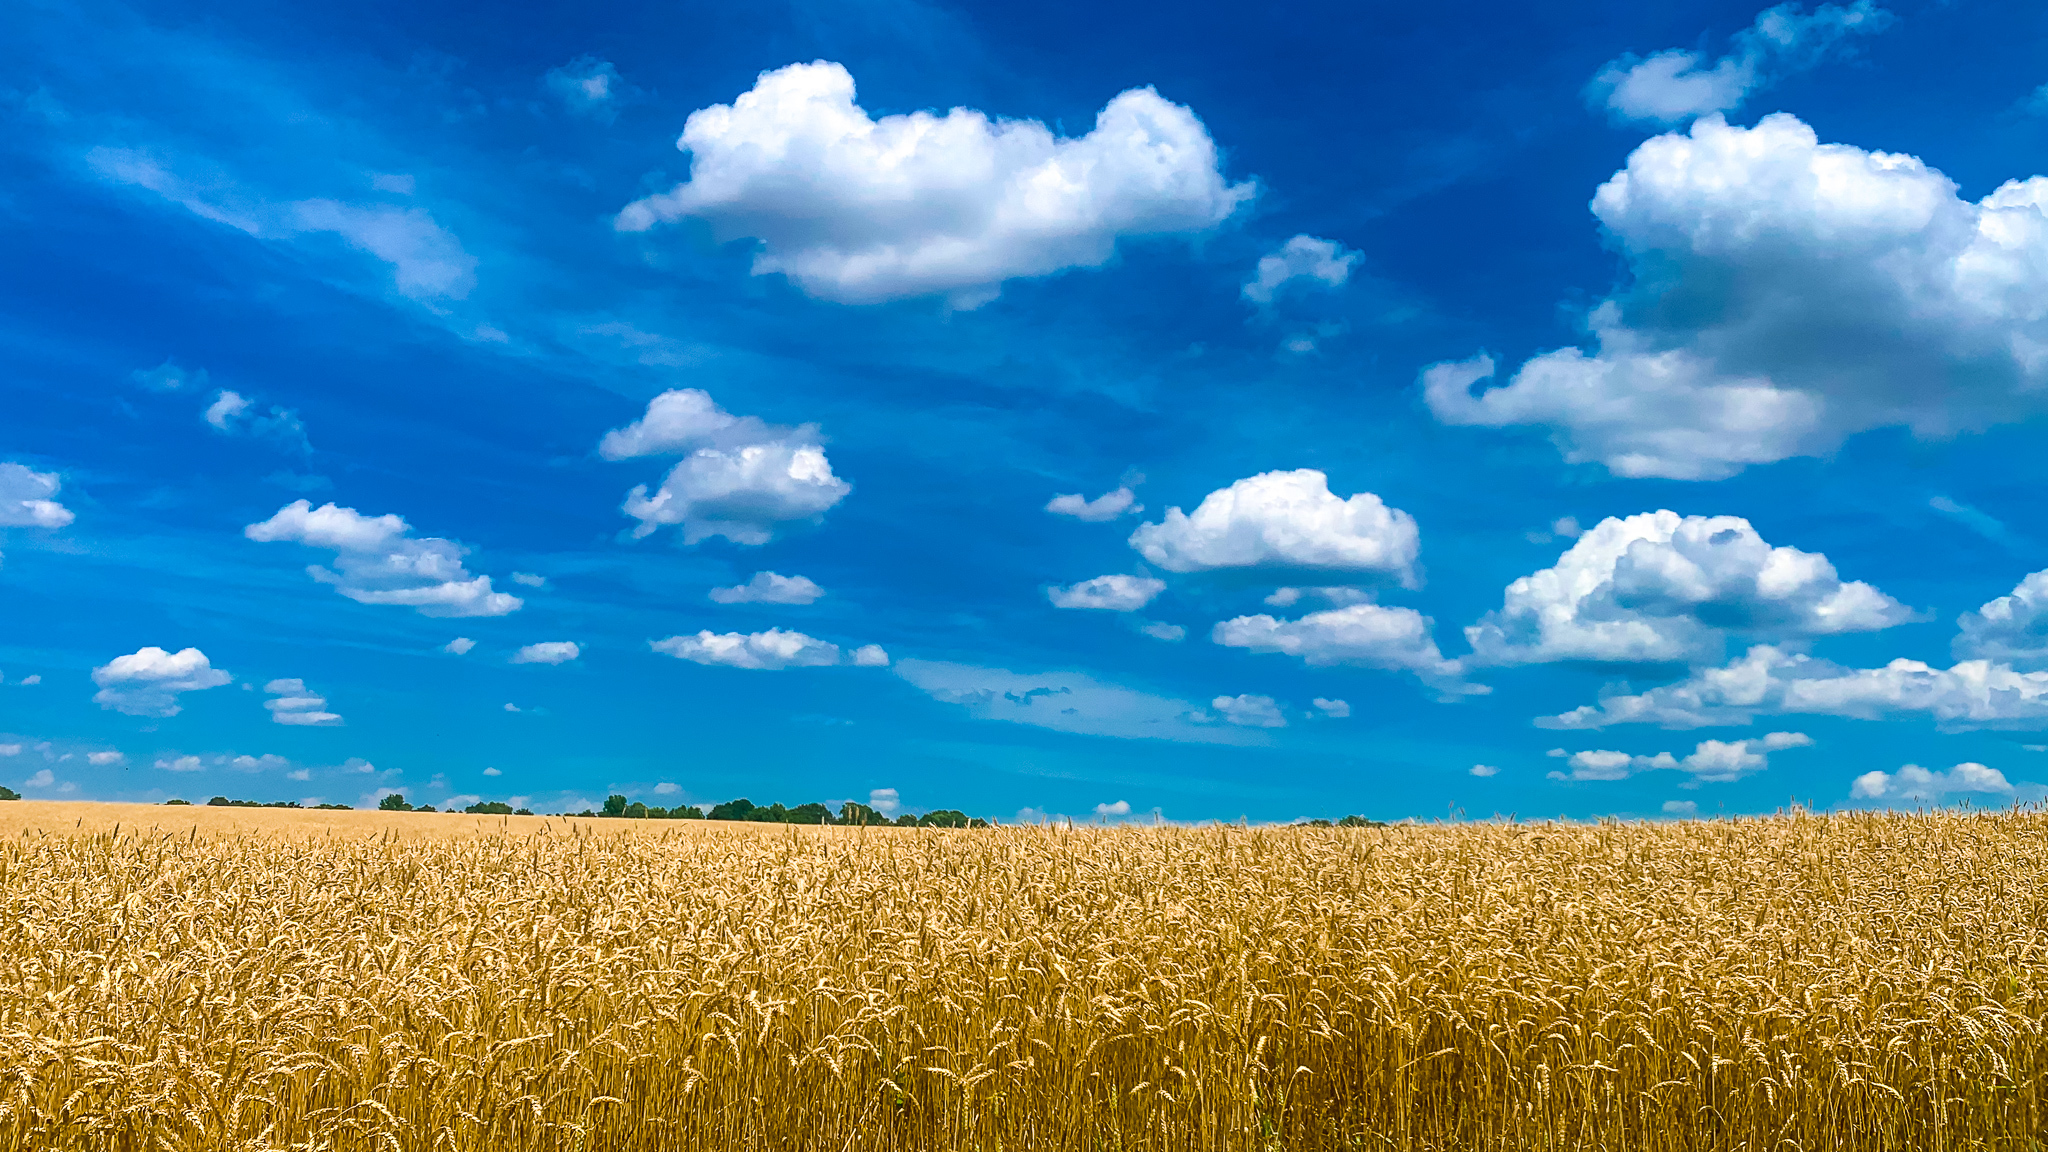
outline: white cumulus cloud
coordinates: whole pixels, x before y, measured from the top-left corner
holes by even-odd
[[[1981,660],[1959,662],[1945,671],[1911,659],[1897,659],[1880,668],[1848,668],[1772,645],[1757,645],[1727,665],[1699,670],[1682,681],[1637,694],[1615,694],[1567,713],[1537,720],[1540,728],[1591,729],[1626,723],[1654,723],[1672,729],[1749,723],[1757,715],[1828,715],[1871,720],[1914,714],[1929,715],[1945,728],[2033,726],[2048,721],[2048,672],[2019,673],[2008,665]]]
[[[265,702],[264,707],[271,711],[274,723],[295,726],[337,726],[343,723],[343,717],[327,710],[327,700],[308,689],[301,679],[273,679],[264,686],[264,691],[275,698]]]
[[[1005,280],[1104,264],[1122,236],[1201,233],[1223,222],[1255,192],[1251,183],[1228,185],[1219,170],[1217,148],[1195,114],[1144,87],[1118,94],[1097,115],[1094,130],[1079,138],[1060,138],[1038,121],[997,120],[967,108],[872,118],[856,104],[853,78],[841,64],[819,61],[762,73],[755,87],[730,104],[702,108],[689,116],[677,147],[691,154],[691,178],[671,190],[631,203],[616,217],[619,230],[639,231],[682,218],[702,219],[719,240],[756,239],[755,274],[783,274],[812,296],[845,303],[867,303],[943,293],[959,308],[992,300]]]
[[[1350,705],[1343,699],[1329,699],[1318,697],[1312,700],[1312,705],[1324,716],[1331,718],[1346,718],[1350,716],[1352,711]]]
[[[856,666],[884,666],[889,662],[885,651],[876,645],[866,645],[844,655],[837,645],[794,631],[775,628],[752,634],[733,633],[716,634],[706,629],[693,636],[679,635],[649,642],[654,651],[699,664],[758,670],[778,670],[795,667],[818,667],[845,664]]]
[[[60,477],[54,473],[39,473],[18,462],[0,462],[0,526],[59,528],[72,523],[75,515],[54,499],[61,487]]]
[[[1259,305],[1270,304],[1287,284],[1299,282],[1325,289],[1341,287],[1348,279],[1361,254],[1344,248],[1335,242],[1302,234],[1289,239],[1281,248],[1259,260],[1253,275],[1242,287],[1242,298]]]
[[[1951,644],[1957,658],[2000,661],[2027,668],[2048,667],[2048,569],[2027,575],[2007,596],[1999,597],[1958,618],[1959,633]]]
[[[126,758],[124,753],[117,751],[100,751],[89,753],[87,758],[90,764],[97,766],[102,766],[124,762]]]
[[[1067,516],[1088,522],[1107,522],[1128,514],[1143,512],[1143,505],[1134,504],[1135,494],[1130,486],[1122,486],[1090,500],[1080,493],[1055,495],[1044,507],[1048,513]]]
[[[535,663],[557,665],[578,659],[581,654],[580,646],[574,642],[556,641],[529,644],[519,648],[511,658],[512,663]]]
[[[1049,601],[1058,609],[1086,609],[1131,612],[1143,608],[1165,590],[1166,582],[1153,578],[1111,574],[1082,581],[1067,587],[1051,587],[1046,590]]]
[[[869,791],[867,805],[883,816],[894,817],[901,809],[900,795],[896,788],[878,788]]]
[[[1112,802],[1100,803],[1095,806],[1094,813],[1098,818],[1109,819],[1127,816],[1131,811],[1131,806],[1126,800],[1119,800]]]
[[[1795,3],[1779,4],[1760,13],[1752,25],[1735,35],[1732,52],[1709,63],[1700,52],[1680,49],[1663,50],[1643,59],[1630,53],[1608,63],[1590,84],[1587,95],[1622,119],[1672,124],[1706,114],[1731,111],[1753,93],[1775,78],[1819,64],[1850,35],[1880,33],[1894,21],[1890,13],[1864,0],[1845,6],[1824,4],[1808,15]]]
[[[493,590],[490,576],[472,575],[463,566],[464,547],[448,539],[412,536],[410,527],[399,515],[368,516],[330,502],[316,509],[304,498],[283,507],[268,520],[245,527],[244,536],[257,542],[291,542],[335,552],[334,568],[314,564],[306,570],[317,581],[334,586],[339,593],[361,603],[407,606],[431,617],[499,616],[519,609],[524,603],[519,597]]]
[[[717,603],[728,604],[756,603],[805,605],[813,603],[825,594],[823,588],[804,576],[784,576],[772,571],[758,571],[745,583],[736,586],[715,588],[708,593],[709,599]]]
[[[653,398],[641,420],[607,433],[600,443],[600,454],[611,461],[654,455],[684,455],[654,491],[638,485],[628,495],[622,511],[640,522],[633,535],[645,536],[665,525],[681,525],[685,544],[720,535],[742,546],[767,544],[781,525],[816,521],[850,492],[852,487],[834,474],[815,427],[777,428],[752,417],[735,417],[721,409],[706,392],[696,389],[675,389]]]
[[[442,650],[455,655],[463,655],[470,651],[475,645],[475,641],[467,637],[458,637],[445,644]]]
[[[1425,397],[1438,419],[1450,424],[1547,427],[1569,462],[1597,461],[1619,476],[1716,480],[1755,464],[1829,451],[1851,433],[1891,425],[1933,438],[2026,418],[2048,404],[2048,313],[2036,305],[2048,292],[2048,177],[2008,181],[1977,202],[1959,199],[1955,182],[1914,157],[1819,142],[1813,130],[1791,115],[1773,114],[1749,129],[1713,117],[1643,143],[1594,197],[1591,208],[1633,274],[1623,289],[1594,308],[1588,320],[1595,351],[1563,348],[1529,359],[1507,384],[1474,395],[1470,388],[1495,372],[1491,357],[1434,365],[1423,373]]]
[[[1276,728],[1287,726],[1287,722],[1280,708],[1271,696],[1242,694],[1237,696],[1217,696],[1211,702],[1211,706],[1225,722],[1245,727]]]
[[[1150,621],[1139,626],[1139,631],[1152,638],[1168,642],[1179,642],[1185,638],[1186,630],[1184,626],[1158,621]]]
[[[1964,762],[1944,771],[1932,771],[1914,764],[1903,765],[1896,773],[1873,771],[1857,776],[1851,786],[1851,799],[1871,801],[1938,801],[1949,795],[1960,793],[1977,793],[2012,796],[2017,790],[2001,772],[1980,763]]]
[[[1263,603],[1271,607],[1286,608],[1291,607],[1307,597],[1318,597],[1333,606],[1342,607],[1369,601],[1373,598],[1367,590],[1349,585],[1306,587],[1285,586],[1277,588],[1263,599]]]
[[[1554,566],[1517,579],[1506,588],[1503,606],[1464,631],[1477,663],[1512,664],[1575,660],[1607,662],[1654,662],[1718,658],[1725,629],[1784,638],[1879,630],[1911,619],[1910,610],[1865,582],[1843,582],[1824,555],[1766,543],[1745,518],[1686,516],[1663,510],[1623,518],[1607,518],[1579,537]]]
[[[1150,562],[1175,573],[1241,568],[1305,569],[1365,573],[1396,578],[1405,585],[1418,586],[1419,530],[1410,514],[1386,506],[1376,494],[1365,492],[1341,499],[1329,490],[1326,475],[1314,469],[1264,473],[1240,480],[1205,497],[1192,516],[1170,507],[1162,522],[1142,524],[1130,538],[1130,544]]]
[[[1462,683],[1460,662],[1443,657],[1432,636],[1432,621],[1412,609],[1366,603],[1312,613],[1294,620],[1281,620],[1265,614],[1238,617],[1215,625],[1210,639],[1220,645],[1294,656],[1313,666],[1347,664],[1412,673],[1447,695],[1484,694],[1488,688]]]
[[[131,715],[165,717],[176,715],[182,710],[177,698],[181,693],[209,689],[230,683],[232,678],[225,670],[213,668],[203,651],[190,646],[173,654],[160,647],[149,646],[116,658],[94,670],[91,676],[100,689],[92,699],[103,707]]]
[[[1550,755],[1566,759],[1571,772],[1552,771],[1550,779],[1580,781],[1604,781],[1624,779],[1635,773],[1658,770],[1674,770],[1688,773],[1695,782],[1730,782],[1766,769],[1770,753],[1813,744],[1812,739],[1803,733],[1773,732],[1759,738],[1732,741],[1706,740],[1697,744],[1694,751],[1680,758],[1667,751],[1648,756],[1610,750],[1587,750],[1568,754],[1562,749],[1553,750]]]

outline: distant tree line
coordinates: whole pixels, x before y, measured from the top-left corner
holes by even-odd
[[[474,803],[460,810],[463,814],[488,815],[535,815],[531,810],[524,808],[515,809],[506,803],[491,801]],[[408,803],[402,793],[394,793],[381,798],[378,809],[385,811],[433,813],[437,810],[431,805],[415,807]],[[458,810],[451,805],[445,810],[449,813],[454,813]]]
[[[0,801],[4,801],[19,800],[21,797],[17,792],[0,785]]]
[[[206,806],[245,807],[252,808],[278,808],[299,809],[307,807],[295,801],[261,802],[249,800],[230,799],[223,796],[215,796],[208,801]],[[322,803],[311,806],[312,810],[351,810],[350,805]],[[177,799],[166,801],[166,805],[184,805],[189,802]]]
[[[760,807],[744,797],[713,806],[708,813],[694,805],[671,808],[652,807],[618,794],[609,795],[600,811],[585,810],[575,815],[600,818],[714,820],[795,824],[956,828],[987,828],[988,822],[956,810],[937,810],[918,817],[905,813],[892,820],[868,805],[850,801],[841,805],[836,813],[823,803],[810,803],[788,808],[779,802]]]
[[[955,810],[937,810],[916,816],[906,813],[892,819],[868,805],[851,801],[841,804],[836,813],[823,803],[807,803],[790,809],[779,803],[760,807],[744,797],[716,805],[707,813],[700,806],[652,807],[619,794],[610,794],[600,810],[565,814],[595,818],[710,820],[819,825],[944,828],[986,828],[990,822]],[[1340,828],[1388,827],[1385,822],[1349,814],[1337,820],[1319,818],[1294,821],[1293,827]],[[464,815],[535,815],[529,808],[515,808],[503,802],[489,801],[472,804],[460,810]],[[207,802],[207,806],[284,808],[297,809],[305,807],[296,801],[260,802],[215,796]],[[394,793],[381,799],[377,807],[384,811],[435,813],[431,805],[415,808],[400,794]],[[311,806],[313,810],[352,810],[350,805],[324,803]],[[0,801],[21,799],[17,792],[0,785]],[[174,799],[163,802],[168,805],[187,805],[189,801]]]

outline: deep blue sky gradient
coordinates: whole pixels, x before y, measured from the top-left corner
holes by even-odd
[[[1941,731],[1932,721],[1786,718],[1735,731],[1555,733],[1531,725],[1624,679],[1640,689],[1683,670],[1549,665],[1475,672],[1492,695],[1445,704],[1409,677],[1220,648],[1205,638],[1214,621],[1254,611],[1271,584],[1181,576],[1146,615],[1188,627],[1185,643],[1159,643],[1112,614],[1053,610],[1043,588],[1134,567],[1129,520],[1090,525],[1042,512],[1053,493],[1104,493],[1135,468],[1147,519],[1263,470],[1320,468],[1338,494],[1373,491],[1420,522],[1426,586],[1383,598],[1427,613],[1448,656],[1512,579],[1551,564],[1565,545],[1527,539],[1550,522],[1652,511],[1746,516],[1767,540],[1815,552],[1925,614],[1921,623],[1817,642],[1814,651],[1862,667],[1904,656],[1946,666],[1955,619],[2048,563],[2040,420],[1930,444],[1891,429],[1712,483],[1617,479],[1596,465],[1566,465],[1541,430],[1442,427],[1421,403],[1418,370],[1486,348],[1508,364],[1581,339],[1581,315],[1620,274],[1586,201],[1655,128],[1616,125],[1586,103],[1586,81],[1621,52],[1721,47],[1757,14],[1750,4],[1191,5],[75,4],[26,0],[0,17],[0,458],[61,475],[69,527],[0,529],[0,742],[22,743],[0,780],[32,794],[127,800],[228,795],[360,802],[385,786],[422,800],[521,797],[545,811],[620,791],[650,799],[837,800],[895,787],[908,807],[1085,814],[1111,800],[1175,818],[1656,814],[1672,798],[1731,813],[1842,803],[1861,772],[1979,760],[2018,782],[2048,780],[2038,731]],[[853,306],[813,299],[693,225],[621,235],[611,215],[689,175],[674,141],[690,111],[735,99],[764,71],[817,58],[845,65],[871,115],[965,106],[1081,134],[1116,93],[1147,84],[1196,113],[1257,200],[1205,236],[1126,240],[1109,266],[1007,283],[994,303],[962,312],[929,298]],[[2048,10],[2016,2],[1897,3],[1898,26],[1759,94],[1732,121],[1791,110],[1827,140],[1917,155],[1957,180],[1966,199],[2047,168],[2048,120],[2024,109],[2047,75]],[[763,547],[625,536],[624,491],[659,479],[661,460],[603,461],[596,442],[669,387],[705,388],[729,411],[819,429],[852,494],[821,521]],[[1349,700],[1351,718],[1226,733],[1235,743],[1094,737],[976,718],[883,670],[704,668],[649,651],[652,637],[776,626],[913,659],[1089,677],[1197,704],[1224,693]],[[205,166],[250,199],[410,203],[426,209],[476,260],[474,290],[426,305],[394,291],[390,267],[331,238],[258,239],[93,171],[93,148],[146,150]],[[304,575],[314,555],[241,532],[301,496],[383,514],[470,546],[469,565],[528,602],[509,617],[448,620],[348,601]],[[1685,791],[1671,772],[1574,785],[1546,779],[1554,746],[1672,752],[1772,727],[1814,736],[1752,778]],[[171,718],[127,717],[94,704],[91,670],[142,646],[199,647],[237,683],[187,694]],[[1237,293],[1259,257],[1304,232],[1363,253],[1345,288],[1250,310]],[[200,412],[221,387],[298,413],[311,449],[209,429]],[[546,72],[587,54],[614,64],[625,89],[610,120],[573,114],[544,83]],[[807,575],[830,592],[811,606],[713,605],[704,593],[760,569]],[[276,726],[249,689],[301,677],[347,719],[339,728]],[[307,772],[156,769],[159,760],[278,755]],[[585,654],[561,667],[507,663],[518,645],[568,638]],[[208,375],[205,389],[148,391],[132,375],[167,362]],[[1283,337],[1322,324],[1331,331],[1307,357],[1281,353]],[[412,175],[409,198],[378,192],[374,173]],[[1929,505],[1936,497],[1982,512],[1976,527]],[[547,576],[543,591],[510,585],[513,570]],[[90,767],[82,753],[109,748],[126,764]],[[466,657],[439,650],[457,634],[479,641]]]

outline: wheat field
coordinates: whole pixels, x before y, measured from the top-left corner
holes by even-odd
[[[69,1149],[1008,1149],[2040,1149],[2048,1132],[2048,817],[2039,813],[1810,816],[1660,824],[1480,824],[1375,828],[1013,828],[949,831],[21,804],[0,814],[0,1148]]]

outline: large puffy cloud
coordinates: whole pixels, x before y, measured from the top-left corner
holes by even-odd
[[[118,657],[95,669],[91,676],[100,689],[92,699],[105,708],[136,716],[170,717],[183,710],[177,699],[180,693],[209,689],[229,683],[232,678],[225,670],[213,668],[207,656],[200,649],[189,647],[174,653],[151,645]]]
[[[718,239],[758,239],[755,274],[783,274],[812,296],[849,304],[946,293],[957,306],[971,307],[994,297],[1004,280],[1103,264],[1121,236],[1202,232],[1221,223],[1254,194],[1252,184],[1229,185],[1219,172],[1216,146],[1193,113],[1146,88],[1120,93],[1098,113],[1094,130],[1079,138],[1059,138],[1038,121],[993,121],[981,112],[957,107],[942,117],[926,112],[872,118],[854,102],[854,78],[838,63],[820,61],[767,72],[731,105],[714,105],[691,114],[677,146],[692,155],[689,181],[629,205],[616,217],[619,230],[639,231],[682,218],[704,219]]]
[[[71,524],[75,515],[54,499],[61,487],[61,479],[54,473],[39,473],[18,462],[0,463],[0,526],[20,526],[58,528]]]
[[[304,498],[283,507],[268,520],[245,527],[245,537],[258,542],[292,542],[335,552],[334,568],[314,564],[306,569],[315,580],[334,586],[339,593],[361,603],[406,606],[432,617],[499,616],[519,609],[524,603],[519,597],[493,590],[490,576],[471,575],[461,562],[467,549],[448,539],[412,536],[410,527],[399,515],[368,516],[330,502],[316,509]]]
[[[1937,801],[1949,795],[1963,792],[2012,796],[2017,790],[2000,771],[1979,763],[1965,761],[1946,771],[1932,771],[1914,764],[1903,765],[1896,773],[1873,771],[1858,776],[1852,783],[1851,799],[1871,801]]]
[[[1153,578],[1114,574],[1082,581],[1067,587],[1047,588],[1048,599],[1056,607],[1066,609],[1087,609],[1129,612],[1143,608],[1165,589],[1166,582]]]
[[[1682,681],[1637,694],[1617,694],[1564,714],[1537,720],[1541,728],[1590,729],[1628,723],[1653,723],[1675,729],[1749,723],[1757,715],[1810,714],[1873,720],[1909,714],[1926,714],[1948,728],[2036,726],[2048,721],[2048,672],[2019,673],[2008,665],[1979,660],[1960,662],[1943,671],[1916,660],[1897,659],[1880,668],[1848,668],[1772,645],[1758,645],[1725,666],[1700,670]]]
[[[869,644],[844,654],[837,645],[794,631],[772,628],[763,632],[717,634],[705,629],[693,636],[679,635],[649,642],[652,650],[694,663],[754,670],[780,670],[795,667],[815,667],[841,665],[872,667],[888,665],[887,653],[878,645]]]
[[[1252,278],[1243,285],[1241,293],[1246,300],[1261,305],[1270,304],[1286,285],[1299,282],[1328,289],[1340,288],[1348,279],[1361,254],[1344,248],[1335,242],[1302,234],[1292,238],[1279,249],[1259,260]]]
[[[1630,53],[1608,63],[1589,86],[1588,95],[1622,119],[1672,124],[1704,114],[1731,111],[1775,76],[1807,68],[1821,61],[1849,35],[1877,33],[1892,24],[1891,14],[1865,0],[1845,7],[1824,3],[1811,14],[1803,14],[1796,3],[1781,4],[1760,13],[1752,25],[1734,36],[1734,50],[1708,65],[1700,52],[1672,48],[1642,59]]]
[[[640,522],[634,534],[642,537],[665,525],[681,525],[685,544],[720,535],[742,545],[766,545],[781,525],[817,520],[851,491],[851,486],[833,474],[815,427],[777,428],[752,417],[733,417],[699,389],[676,389],[653,398],[641,419],[605,435],[599,453],[611,461],[653,455],[685,454],[651,494],[644,484],[630,491],[622,510]]]
[[[1766,543],[1745,518],[1684,516],[1664,510],[1600,521],[1550,567],[1513,581],[1505,591],[1503,606],[1465,630],[1476,661],[1493,665],[1557,661],[1650,662],[1720,658],[1720,638],[1724,628],[1785,638],[1877,630],[1911,619],[1910,611],[1866,582],[1843,582],[1825,556]]]
[[[1957,658],[2000,661],[2027,668],[2048,667],[2048,569],[2025,576],[2009,595],[1991,600],[1958,620],[1959,632],[1951,645]]]
[[[1551,779],[1579,781],[1603,781],[1624,779],[1637,772],[1672,769],[1690,774],[1694,782],[1730,782],[1766,769],[1769,753],[1813,744],[1811,737],[1799,732],[1772,732],[1760,738],[1732,741],[1706,740],[1696,745],[1695,750],[1680,759],[1668,751],[1646,756],[1611,750],[1585,750],[1567,755],[1563,749],[1553,750],[1549,755],[1566,758],[1570,772],[1554,771],[1548,774]]]
[[[1494,374],[1490,357],[1433,366],[1424,373],[1425,398],[1439,419],[1451,424],[1547,426],[1569,461],[1597,461],[1621,476],[1715,479],[1754,464],[1827,451],[1853,432],[1897,424],[1932,438],[2026,417],[2048,399],[2048,202],[2048,177],[2008,182],[1978,202],[1960,199],[1953,181],[1913,157],[1819,143],[1811,128],[1790,115],[1775,114],[1746,129],[1711,118],[1643,143],[1592,199],[1593,212],[1631,268],[1632,283],[1589,315],[1595,352],[1566,347],[1528,360],[1508,384],[1473,395],[1470,387]]]
[[[265,701],[264,707],[271,712],[273,721],[280,724],[295,726],[337,726],[343,724],[343,717],[327,710],[328,700],[309,690],[301,679],[272,679],[263,689],[274,698]]]
[[[1192,515],[1170,507],[1162,522],[1140,525],[1128,542],[1150,562],[1175,573],[1237,568],[1303,569],[1391,576],[1412,587],[1420,583],[1416,566],[1420,536],[1414,518],[1367,491],[1342,499],[1329,490],[1326,474],[1313,469],[1269,472],[1242,479],[1205,497]]]
[[[1198,703],[1111,684],[1081,672],[1019,673],[1003,669],[913,659],[899,662],[896,674],[940,702],[963,707],[973,718],[1011,722],[1067,732],[1123,738],[1152,738],[1176,741],[1243,744],[1262,740],[1256,729],[1221,724]]]
[[[1210,637],[1215,644],[1298,657],[1310,665],[1353,664],[1388,670],[1411,672],[1448,694],[1480,694],[1489,689],[1460,682],[1461,664],[1443,657],[1432,636],[1432,621],[1411,609],[1364,603],[1309,614],[1294,620],[1280,620],[1265,614],[1240,617],[1215,624]]]

